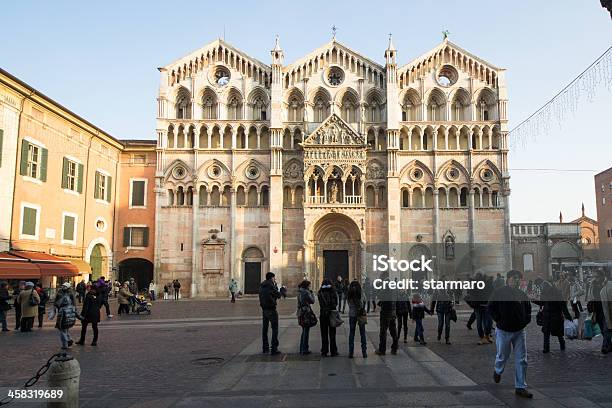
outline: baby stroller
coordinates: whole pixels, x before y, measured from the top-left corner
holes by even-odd
[[[151,314],[151,308],[152,304],[150,302],[146,301],[145,297],[142,295],[138,295],[140,296],[133,296],[133,300],[135,304],[135,310],[136,314],[144,313]]]

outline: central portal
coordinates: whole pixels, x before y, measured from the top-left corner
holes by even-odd
[[[324,266],[324,278],[329,279],[334,283],[339,275],[344,279],[349,279],[349,257],[348,250],[323,250]]]

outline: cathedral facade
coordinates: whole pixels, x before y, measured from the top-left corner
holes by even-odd
[[[509,179],[507,160],[507,98],[503,70],[477,57],[446,39],[438,46],[404,66],[397,64],[397,52],[390,38],[383,65],[361,55],[334,39],[291,64],[285,65],[283,51],[277,39],[268,64],[255,59],[220,39],[162,68],[158,98],[155,233],[155,281],[162,284],[178,278],[193,296],[225,296],[229,280],[234,277],[243,293],[255,293],[266,272],[273,271],[281,283],[293,289],[304,277],[318,283],[325,277],[364,278],[372,246],[400,252],[403,258],[422,255],[436,258],[439,269],[452,273],[454,258],[465,247],[471,258],[465,273],[484,268],[487,273],[505,272],[510,266]],[[479,257],[487,260],[477,265],[472,260]],[[479,244],[490,246],[479,251]]]

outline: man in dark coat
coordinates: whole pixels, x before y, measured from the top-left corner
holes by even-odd
[[[98,281],[96,287],[97,297],[99,308],[105,307],[105,311],[108,319],[112,318],[114,316],[110,312],[110,307],[108,301],[111,289],[110,282],[105,281],[105,277],[101,277]]]
[[[531,304],[525,293],[517,287],[522,277],[522,273],[516,270],[510,270],[507,275],[507,282],[506,286],[495,289],[488,304],[488,310],[491,316],[496,323],[496,345],[497,351],[493,375],[495,383],[499,383],[507,361],[512,350],[515,355],[515,395],[525,398],[533,398],[533,394],[527,391],[526,376],[527,366],[526,327],[531,320]]]
[[[380,307],[380,320],[379,343],[379,348],[374,352],[378,355],[385,355],[386,353],[387,331],[389,331],[392,337],[391,354],[397,354],[398,344],[398,338],[396,322],[396,308],[395,291],[389,290],[381,291],[380,301],[377,303]]]
[[[325,357],[330,353],[332,357],[337,356],[338,352],[336,340],[336,327],[332,327],[330,323],[330,314],[338,307],[339,301],[339,297],[337,287],[332,287],[332,282],[328,279],[324,279],[320,289],[317,294],[320,308],[320,324],[322,345],[321,348],[321,355]]]
[[[82,326],[80,338],[75,344],[84,345],[88,325],[91,324],[93,332],[93,340],[91,344],[93,346],[97,346],[98,334],[98,324],[100,320],[100,309],[101,309],[98,291],[94,285],[92,285],[86,295],[83,302],[83,306],[81,314],[82,318]]]
[[[276,283],[275,274],[269,271],[266,275],[266,279],[261,283],[259,292],[260,306],[262,310],[262,352],[266,355],[269,351],[271,355],[276,355],[281,353],[278,349],[279,344],[278,337],[278,314],[276,309],[277,301],[281,296],[281,294]],[[272,330],[271,349],[268,340],[268,327],[271,326]]]
[[[86,285],[84,280],[80,280],[82,281],[78,283],[76,287],[76,291],[79,302],[80,303],[82,303],[86,293]]]
[[[551,335],[558,338],[561,350],[565,350],[564,327],[564,318],[568,320],[573,320],[567,307],[567,303],[563,300],[563,296],[561,292],[546,280],[542,285],[541,299],[532,302],[542,307],[542,331],[544,335],[543,353],[550,353],[550,339]]]
[[[13,306],[15,310],[15,313],[16,325],[14,330],[18,330],[20,329],[21,321],[21,307],[19,306],[18,299],[21,291],[25,289],[25,281],[19,281],[18,286],[14,289],[12,294],[14,299]]]
[[[0,322],[2,325],[2,331],[5,332],[9,331],[7,324],[7,320],[6,319],[8,310],[10,310],[10,306],[9,301],[11,297],[8,290],[8,284],[5,280],[0,283]]]

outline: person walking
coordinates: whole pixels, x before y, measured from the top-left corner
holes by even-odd
[[[164,300],[168,300],[169,299],[170,285],[171,284],[167,283],[164,286]]]
[[[232,278],[229,283],[228,288],[231,295],[231,303],[235,303],[235,296],[238,289],[238,285],[235,279],[233,278]]]
[[[24,290],[20,291],[17,302],[21,309],[21,315],[20,332],[31,332],[33,327],[34,321],[38,314],[38,305],[40,302],[40,297],[34,288],[34,282],[26,282]]]
[[[6,332],[10,331],[7,324],[7,313],[11,307],[9,302],[11,298],[8,289],[8,283],[5,281],[0,281],[0,322],[2,326],[2,332]]]
[[[110,313],[110,308],[108,300],[111,288],[108,282],[105,281],[105,277],[103,275],[96,283],[95,285],[90,285],[95,287],[97,294],[100,308],[105,307],[105,311],[108,319],[110,319],[114,316]]]
[[[78,283],[76,287],[76,291],[79,302],[80,303],[82,303],[83,300],[86,292],[86,284],[84,280],[80,280],[82,281]]]
[[[56,310],[56,322],[55,327],[59,330],[62,349],[68,349],[74,343],[68,330],[73,327],[78,317],[76,306],[75,297],[71,290],[71,286],[69,282],[63,283],[58,292],[54,301],[54,305]]]
[[[297,305],[297,309],[298,316],[307,313],[312,313],[311,305],[315,304],[315,298],[313,293],[310,289],[311,282],[307,280],[303,280],[298,287]],[[302,325],[302,333],[300,339],[300,355],[306,355],[311,354],[309,347],[309,333],[311,327]]]
[[[323,357],[327,357],[329,353],[333,357],[339,355],[336,342],[336,327],[332,327],[330,324],[330,314],[338,308],[339,298],[342,292],[338,292],[338,286],[334,287],[329,279],[324,279],[320,288],[317,294],[320,310],[320,325],[322,345],[321,348],[321,354]],[[341,278],[339,275],[337,282],[341,283]]]
[[[149,284],[149,288],[148,289],[151,300],[151,301],[155,301],[156,299],[156,286],[154,282],[152,280]]]
[[[376,304],[375,299],[376,301],[375,292],[373,286],[368,276],[364,279],[363,290],[365,291],[366,297],[366,312],[369,313],[370,311],[370,303],[372,304],[374,313],[376,310]]]
[[[117,280],[115,280],[113,284],[113,292],[114,298],[117,298],[118,296],[119,291],[121,287],[121,283]]]
[[[408,319],[410,315],[411,311],[409,293],[405,291],[401,291],[398,295],[398,299],[396,302],[396,309],[397,321],[398,331],[397,329],[398,341],[402,336],[402,327],[404,330],[403,342],[407,344],[408,328]]]
[[[480,339],[477,344],[480,345],[492,344],[493,342],[491,337],[492,331],[492,318],[488,308],[488,303],[492,293],[498,283],[493,282],[491,278],[479,275],[479,279],[484,281],[485,285],[484,289],[474,289],[475,293],[473,303],[476,316],[477,330]],[[499,285],[498,289],[505,287]]]
[[[79,345],[84,345],[88,325],[91,324],[93,332],[93,338],[91,346],[97,346],[98,336],[98,324],[100,321],[100,304],[99,295],[96,287],[92,285],[85,296],[81,313],[82,321],[80,339],[75,343]]]
[[[451,345],[450,338],[450,328],[451,314],[453,311],[454,304],[453,299],[453,294],[446,290],[436,290],[433,295],[430,310],[434,310],[438,317],[437,336],[437,340],[441,342],[442,333],[444,329],[445,341],[447,345]],[[442,276],[441,281],[447,280]]]
[[[600,292],[600,296],[604,317],[605,315],[604,325],[601,329],[603,336],[603,340],[601,352],[605,354],[612,352],[612,280],[608,279],[606,286],[603,287]]]
[[[398,338],[396,320],[396,302],[394,299],[394,292],[387,290],[381,294],[383,300],[379,300],[378,305],[380,308],[380,320],[379,343],[379,348],[374,352],[378,355],[386,355],[387,331],[389,331],[392,339],[391,352],[393,355],[397,354],[398,344]]]
[[[412,299],[411,314],[411,318],[415,323],[414,341],[419,342],[422,346],[427,344],[424,337],[424,331],[423,320],[425,316],[425,312],[431,315],[434,313],[428,309],[422,299],[421,295],[418,293],[414,293]]]
[[[603,269],[599,269],[596,273],[596,277],[592,281],[590,287],[591,293],[588,299],[587,308],[588,312],[593,314],[592,321],[597,324],[602,332],[603,334],[603,327],[605,327],[605,316],[601,296],[602,289],[606,287],[606,274]],[[610,347],[604,335],[601,349],[602,353]]]
[[[365,326],[367,321],[366,302],[366,296],[360,284],[356,279],[350,283],[347,295],[347,301],[349,309],[348,316],[349,314],[349,358],[353,358],[354,354],[354,343],[356,326],[359,326],[361,349],[363,358],[367,358],[367,343]]]
[[[179,300],[180,296],[180,291],[181,285],[178,279],[175,279],[173,282],[174,296],[174,300]]]
[[[132,313],[136,313],[135,312],[136,305],[135,296],[138,296],[139,292],[139,288],[134,278],[132,276],[129,280],[128,287],[130,292],[133,296],[129,298],[129,303],[131,310]]]
[[[118,308],[118,315],[124,314],[129,315],[130,311],[129,305],[130,303],[130,299],[135,295],[130,292],[128,285],[129,285],[129,281],[125,281],[119,291],[118,298],[119,307]]]
[[[40,301],[38,305],[38,328],[42,328],[43,326],[44,317],[46,312],[46,305],[49,299],[49,295],[47,293],[43,288],[41,283],[37,283],[35,291],[36,290],[40,298]]]
[[[494,382],[499,383],[512,350],[515,356],[515,395],[525,398],[533,398],[533,394],[528,391],[526,380],[527,365],[526,326],[531,322],[531,304],[525,293],[517,288],[523,274],[516,270],[512,270],[507,273],[507,281],[506,285],[494,291],[488,305],[488,310],[496,324],[496,344],[497,352],[494,367]]]
[[[575,319],[579,319],[580,315],[583,310],[583,308],[580,298],[585,294],[584,287],[581,281],[576,277],[570,277],[570,302]]]
[[[343,295],[344,291],[343,290],[343,281],[342,277],[338,274],[335,284],[335,289],[337,296],[338,302],[337,306],[337,310],[340,312],[343,310],[341,310]]]
[[[266,278],[260,285],[259,294],[260,306],[262,310],[262,352],[265,354],[277,355],[281,353],[278,348],[279,344],[278,337],[278,314],[276,309],[277,305],[277,301],[281,296],[279,289],[278,289],[274,273],[273,272],[266,273]],[[268,339],[268,327],[271,326],[272,333],[271,348]]]
[[[19,281],[18,286],[14,289],[12,294],[13,296],[13,306],[15,310],[15,329],[13,330],[18,330],[20,329],[21,321],[21,308],[19,304],[18,305],[18,300],[20,292],[25,289],[25,281]]]
[[[542,318],[543,346],[543,353],[550,353],[550,339],[551,335],[557,337],[559,342],[560,348],[563,351],[566,347],[564,336],[564,318],[572,321],[572,317],[567,308],[567,303],[563,301],[561,292],[555,287],[547,281],[544,281],[542,285],[541,300],[531,300],[536,305],[541,306]]]

